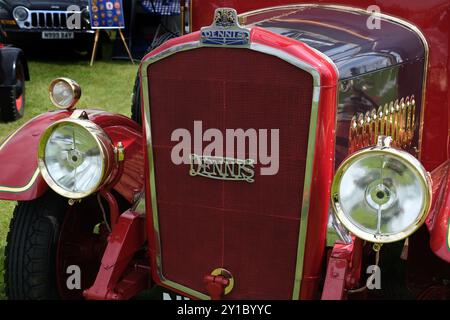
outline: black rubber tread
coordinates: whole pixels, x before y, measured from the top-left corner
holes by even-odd
[[[19,202],[14,211],[13,217],[10,223],[10,229],[7,238],[7,244],[5,252],[5,288],[8,299],[15,300],[37,300],[58,298],[56,285],[55,270],[55,260],[56,248],[59,232],[59,227],[67,210],[67,200],[53,193],[49,192],[41,198],[27,202]]]
[[[138,123],[138,124],[142,125],[141,105],[140,92],[140,88],[141,86],[139,74],[137,74],[134,85],[132,97],[131,114],[131,119]]]
[[[25,69],[22,63],[19,59],[16,63],[17,72],[20,72],[20,76],[23,87],[22,89],[23,101],[22,106],[20,112],[17,108],[16,101],[16,89],[14,86],[1,88],[0,93],[0,115],[2,120],[7,122],[10,121],[14,121],[22,117],[24,113],[25,109]]]
[[[0,115],[2,120],[6,122],[14,121],[22,117],[23,113],[22,113],[17,110],[15,89],[12,87],[5,87],[0,89],[0,104],[1,102],[0,111]],[[24,108],[25,104],[21,107]]]

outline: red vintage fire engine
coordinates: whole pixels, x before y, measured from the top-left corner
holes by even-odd
[[[44,113],[14,132],[1,146],[0,198],[18,202],[10,227],[6,256],[6,291],[10,299],[43,298],[129,299],[154,286],[193,299],[334,299],[389,298],[449,299],[450,295],[450,224],[449,55],[450,4],[447,0],[409,1],[407,5],[394,0],[342,0],[332,4],[297,1],[192,0],[188,34],[172,39],[148,54],[140,65],[142,127],[127,117],[102,111],[75,109],[81,90],[74,81],[60,77],[49,86],[52,102],[63,110]],[[244,153],[225,152],[221,139],[231,129],[244,131]],[[268,166],[260,151],[252,147],[253,131],[267,145],[266,155],[278,153],[275,173],[267,173]],[[186,145],[192,149],[179,148],[181,138],[193,136]],[[179,153],[181,161],[174,161],[173,155]]]

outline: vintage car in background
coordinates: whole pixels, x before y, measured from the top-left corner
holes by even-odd
[[[142,125],[124,116],[98,110],[75,109],[82,90],[73,79],[59,78],[50,84],[50,98],[60,110],[40,115],[9,136],[0,147],[0,198],[17,202],[7,240],[5,268],[6,293],[10,299],[128,299],[156,286],[192,299],[338,299],[391,298],[450,299],[450,223],[449,54],[450,3],[446,0],[412,1],[404,6],[393,0],[341,0],[332,5],[299,1],[192,0],[189,34],[170,40],[149,53],[140,64],[140,92]],[[229,131],[248,134],[237,143],[245,152],[224,146],[223,135],[233,148],[237,139]],[[277,169],[268,172],[268,155]]]
[[[88,0],[60,0],[56,1],[52,0],[0,0],[0,23],[4,28],[11,42],[22,46],[41,39],[49,40],[64,41],[68,40],[80,46],[91,42],[87,40],[93,38],[93,32],[90,28],[88,4]],[[73,28],[66,23],[74,13],[79,14],[80,28]],[[69,6],[75,6],[73,9]],[[73,10],[79,7],[79,10]]]
[[[25,81],[29,80],[29,74],[27,61],[24,54],[21,49],[6,44],[6,37],[0,25],[0,120],[5,121],[11,121],[16,120],[23,116],[25,109]]]

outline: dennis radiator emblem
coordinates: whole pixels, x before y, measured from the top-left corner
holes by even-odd
[[[250,30],[242,27],[239,24],[236,10],[228,8],[218,8],[215,12],[213,25],[201,29],[201,43],[205,45],[241,46],[245,46],[249,44],[250,34]]]
[[[247,159],[243,160],[225,157],[205,156],[195,155],[197,154],[190,154],[190,167],[189,174],[192,176],[200,176],[213,179],[241,181],[245,181],[250,183],[254,183],[254,167],[255,161],[252,159]]]

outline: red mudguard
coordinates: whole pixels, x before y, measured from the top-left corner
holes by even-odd
[[[41,176],[37,166],[37,150],[40,137],[44,130],[54,122],[69,117],[72,113],[64,110],[45,113],[31,120],[10,135],[0,146],[0,199],[18,201],[24,201],[36,199],[46,192],[48,186]],[[86,110],[90,120],[94,122],[105,130],[115,145],[120,141],[125,145],[125,158],[124,171],[120,180],[113,188],[118,192],[129,202],[133,202],[135,195],[140,192],[143,186],[143,175],[144,165],[142,132],[140,126],[127,117],[102,111]]]
[[[445,261],[450,263],[450,160],[448,160],[432,172],[433,190],[433,202],[431,210],[426,221],[426,224],[430,233],[430,246],[433,252],[439,257]]]

